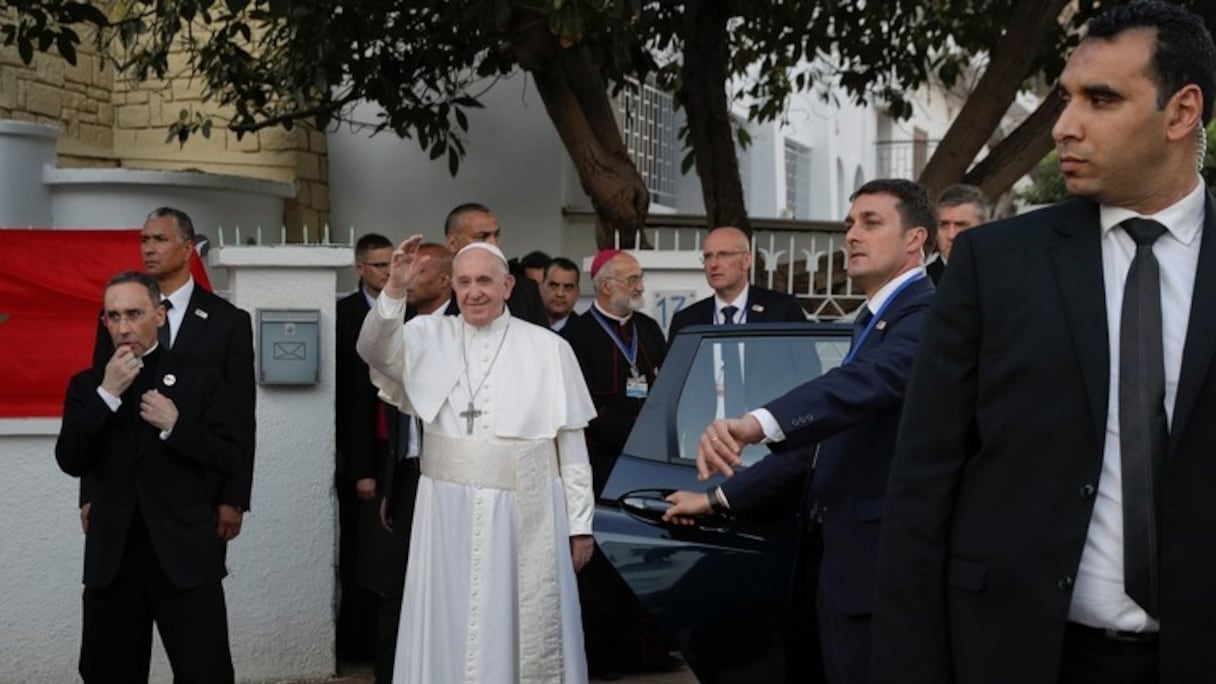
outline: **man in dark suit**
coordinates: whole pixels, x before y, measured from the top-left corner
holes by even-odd
[[[943,190],[937,200],[937,208],[939,223],[936,244],[937,250],[931,259],[926,262],[926,272],[935,284],[939,284],[950,256],[954,241],[961,233],[991,220],[991,203],[982,190],[975,186],[961,183],[952,185]]]
[[[237,423],[237,434],[243,453],[239,469],[226,479],[217,506],[217,534],[227,542],[239,535],[244,513],[250,507],[256,431],[254,363],[251,320],[248,313],[198,285],[190,275],[190,260],[194,251],[195,231],[190,217],[182,211],[169,207],[159,207],[149,214],[141,231],[141,253],[144,271],[155,279],[168,307],[164,342],[181,361],[215,368],[225,383]],[[94,365],[104,364],[114,353],[111,337],[99,330],[94,352]],[[81,481],[82,517],[87,528],[90,478]]]
[[[572,318],[560,333],[569,342],[577,357],[598,414],[585,429],[593,473],[594,490],[598,495],[623,447],[657,374],[666,352],[662,331],[655,320],[640,311],[644,303],[644,274],[636,258],[620,250],[604,250],[595,257],[591,271],[597,298],[586,314]]]
[[[855,326],[854,342],[842,365],[741,417],[714,421],[702,436],[697,458],[701,479],[720,472],[731,478],[706,493],[676,492],[666,519],[688,522],[683,516],[704,514],[715,508],[744,516],[806,491],[803,502],[805,546],[822,546],[818,567],[802,568],[804,575],[818,576],[813,609],[807,600],[798,607],[817,612],[825,677],[833,684],[865,682],[868,663],[870,619],[880,516],[905,387],[934,288],[921,266],[924,245],[933,239],[936,215],[923,189],[908,180],[870,180],[855,192],[847,219],[848,275],[868,297]],[[804,450],[773,454],[734,477],[743,445],[769,441],[778,453],[819,442],[815,462]],[[815,472],[809,486],[804,486],[811,469]]]
[[[1153,1],[1114,7],[1095,18],[1061,74],[1059,86],[1065,105],[1053,129],[1066,185],[1076,199],[966,233],[956,243],[940,295],[929,313],[925,343],[911,379],[886,507],[877,586],[873,681],[905,683],[1210,682],[1216,672],[1216,628],[1211,597],[1216,593],[1216,554],[1211,543],[1216,475],[1216,365],[1216,209],[1196,169],[1216,90],[1216,46],[1199,18],[1171,4]]]
[[[226,541],[214,533],[224,483],[243,468],[238,425],[224,384],[212,367],[185,362],[158,343],[158,330],[166,316],[154,278],[130,271],[111,278],[105,289],[103,319],[116,350],[107,362],[75,375],[69,384],[56,454],[58,464],[68,475],[90,477],[91,511],[85,546],[83,620],[80,672],[85,682],[147,682],[154,620],[157,625],[177,682],[221,683],[234,681],[222,584]]]
[[[748,237],[742,230],[731,226],[723,226],[711,230],[704,240],[702,258],[706,279],[715,294],[685,307],[673,315],[668,335],[670,341],[685,326],[695,324],[719,324],[759,322],[806,321],[806,315],[796,298],[791,295],[751,285],[749,279],[753,259]]]
[[[376,536],[379,527],[373,499],[377,493],[376,469],[388,447],[390,426],[395,420],[396,410],[382,403],[370,381],[367,364],[356,354],[355,343],[367,312],[387,280],[393,245],[386,237],[373,233],[362,236],[355,245],[355,268],[359,278],[358,290],[338,301],[336,308],[335,369],[335,431],[336,443],[335,486],[339,511],[338,566],[341,589],[336,629],[336,649],[340,659],[354,661],[369,660],[376,652],[379,596],[357,579],[361,566],[362,537]]]
[[[453,208],[445,220],[444,233],[447,246],[453,255],[471,242],[487,242],[501,247],[501,230],[497,219],[487,206],[477,203],[466,203]],[[548,321],[537,284],[532,278],[518,277],[507,301],[508,308],[513,316],[547,328]]]

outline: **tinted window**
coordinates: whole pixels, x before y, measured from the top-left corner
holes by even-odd
[[[724,338],[702,339],[679,397],[676,425],[680,459],[695,460],[699,439],[705,428],[714,418],[735,417],[761,406],[791,389],[839,365],[847,352],[850,340],[846,337],[816,337],[802,335],[753,337],[737,339]],[[751,465],[769,452],[764,445],[750,445],[743,453],[744,464]]]

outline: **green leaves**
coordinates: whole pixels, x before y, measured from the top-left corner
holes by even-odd
[[[178,119],[168,127],[168,131],[165,142],[169,143],[176,139],[179,144],[182,148],[192,134],[200,134],[205,138],[209,138],[212,128],[212,121],[210,117],[205,117],[199,113],[192,114],[188,109],[184,108],[180,110]]]
[[[75,65],[80,38],[71,25],[90,25],[94,27],[104,27],[109,23],[99,9],[87,3],[74,0],[6,0],[0,7],[0,32],[5,46],[16,45],[18,54],[23,63],[30,64],[36,52],[46,53],[53,47],[69,63]]]

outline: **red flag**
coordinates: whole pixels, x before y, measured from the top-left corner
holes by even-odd
[[[105,281],[120,271],[141,269],[139,230],[46,230],[0,229],[0,417],[57,417],[62,415],[63,398],[70,376],[90,365]],[[191,271],[199,285],[211,289],[201,259],[192,258]]]

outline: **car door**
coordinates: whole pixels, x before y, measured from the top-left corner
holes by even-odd
[[[678,489],[702,491],[718,481],[698,482],[695,467],[697,443],[706,425],[718,416],[737,416],[840,364],[849,346],[850,326],[826,324],[775,323],[734,326],[693,326],[680,331],[596,506],[595,536],[603,552],[661,628],[677,640],[687,661],[701,682],[784,682],[785,634],[796,545],[800,491],[773,503],[772,509],[740,521],[712,515],[694,526],[669,525],[660,519],[667,506],[664,497]],[[745,468],[766,457],[766,449],[754,444],[743,453]],[[814,458],[811,451],[775,454],[775,458]],[[732,371],[742,376],[731,383]]]

